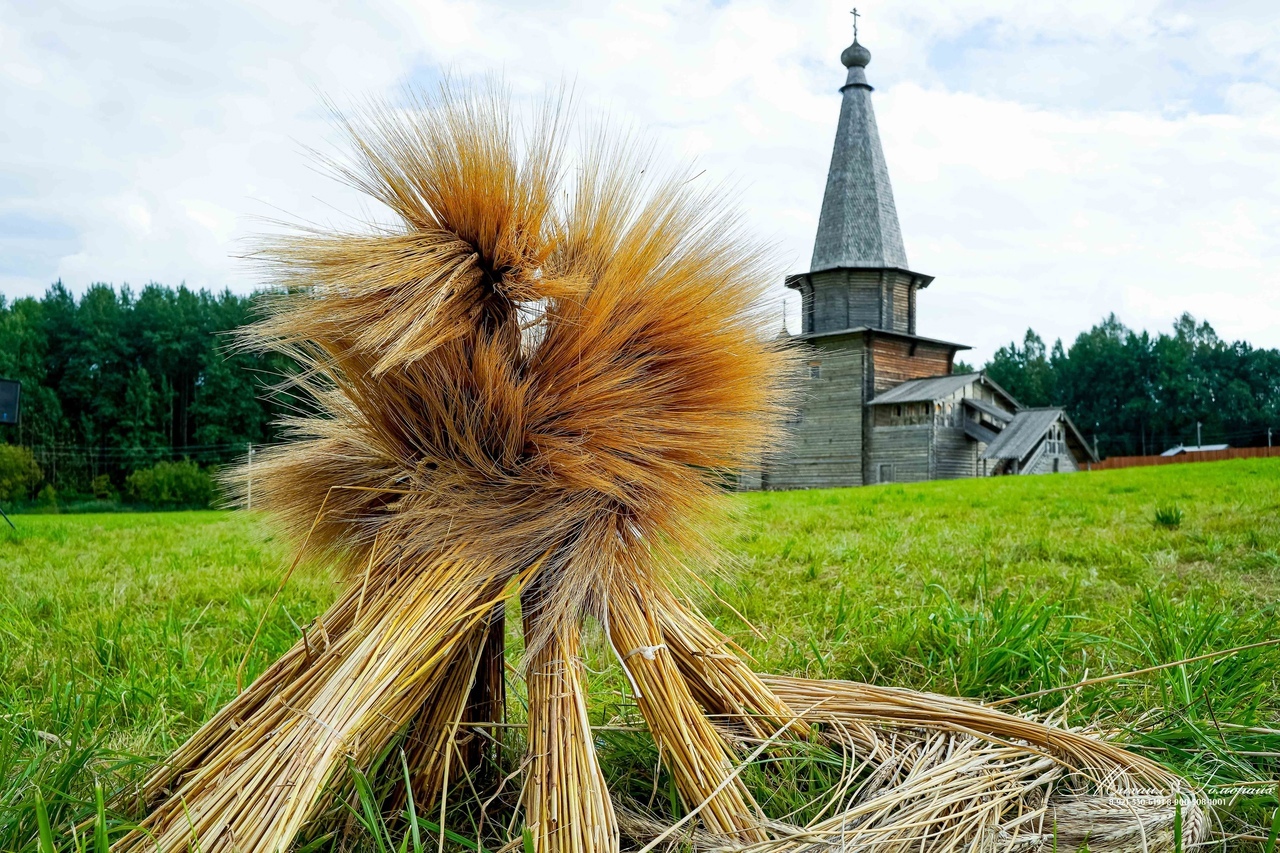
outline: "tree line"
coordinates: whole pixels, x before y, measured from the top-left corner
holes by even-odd
[[[41,470],[41,482],[62,493],[85,494],[123,487],[130,473],[164,462],[189,461],[205,466],[239,460],[250,446],[275,440],[274,423],[288,402],[270,389],[288,365],[231,351],[229,332],[254,318],[256,297],[150,284],[138,291],[96,283],[77,298],[59,281],[40,298],[0,299],[0,377],[22,382],[20,425],[0,427],[0,441],[27,447]]]
[[[1102,456],[1158,454],[1171,446],[1196,444],[1198,423],[1203,444],[1226,443],[1236,447],[1266,446],[1270,427],[1273,442],[1280,444],[1280,349],[1257,349],[1242,341],[1224,342],[1209,324],[1184,313],[1167,333],[1152,334],[1127,328],[1112,314],[1065,347],[1060,339],[1050,347],[1030,328],[1019,346],[1015,341],[999,349],[985,367],[986,374],[1026,406],[1063,406],[1087,438],[1096,441]]]
[[[131,474],[164,463],[188,461],[204,467],[242,460],[249,446],[277,440],[276,421],[298,404],[273,389],[292,366],[278,356],[249,356],[230,349],[230,332],[255,318],[259,296],[150,285],[136,292],[103,284],[92,285],[78,299],[59,281],[40,298],[0,299],[0,377],[22,382],[22,424],[0,427],[0,442],[27,447],[40,473],[11,475],[73,495],[124,489]],[[1030,328],[1022,341],[1001,347],[985,367],[987,374],[1026,406],[1062,405],[1104,456],[1158,453],[1171,445],[1195,443],[1197,422],[1204,442],[1249,446],[1266,445],[1268,427],[1280,431],[1280,351],[1221,340],[1210,325],[1183,314],[1170,332],[1155,335],[1128,329],[1112,314],[1066,347],[1060,339],[1050,347]]]

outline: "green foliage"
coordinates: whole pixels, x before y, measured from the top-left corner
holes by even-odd
[[[1157,505],[1154,515],[1154,523],[1158,526],[1173,529],[1180,527],[1183,521],[1184,515],[1183,511],[1180,506],[1174,503]]]
[[[91,493],[96,479],[104,474],[119,484],[129,472],[167,460],[190,458],[205,465],[241,459],[249,444],[270,442],[275,436],[271,425],[292,402],[270,388],[292,366],[278,356],[259,358],[227,351],[228,333],[253,319],[257,297],[148,285],[139,292],[100,284],[91,286],[78,300],[59,282],[41,298],[0,299],[0,376],[22,382],[23,422],[8,438],[32,449],[54,487],[69,495]]]
[[[46,484],[40,491],[37,496],[37,505],[42,509],[48,511],[56,511],[58,508],[58,495],[56,490],[52,484]]]
[[[349,765],[349,771],[360,808],[356,809],[347,802],[346,807],[376,853],[424,853],[426,846],[423,841],[423,835],[440,835],[440,825],[419,814],[414,799],[407,763],[400,752],[400,769],[405,785],[406,804],[395,822],[401,826],[399,843],[380,808],[385,798],[376,792],[368,776],[358,768]],[[474,840],[452,830],[445,826],[444,836],[454,850],[459,848],[477,853],[485,853],[485,849]]]
[[[0,444],[0,501],[16,501],[28,499],[42,478],[43,474],[31,451],[27,448],[14,445]]]
[[[149,468],[137,470],[127,477],[125,483],[126,500],[154,507],[171,508],[206,508],[211,505],[217,496],[217,487],[212,477],[193,462],[186,460],[179,462],[160,462]]]
[[[1055,680],[1065,664],[1078,655],[1084,646],[1098,640],[1096,636],[1076,630],[1071,617],[1061,603],[1046,596],[1036,597],[1004,588],[992,596],[982,583],[971,590],[979,597],[973,605],[965,605],[940,588],[941,603],[930,615],[913,656],[922,665],[948,678],[960,695],[981,696],[995,684],[1018,685]]]
[[[36,811],[39,837],[39,853],[55,853],[52,828],[49,818],[46,805],[39,787],[34,787],[34,793],[35,807]]]
[[[1056,388],[1053,367],[1047,355],[1046,347],[1042,338],[1032,330],[1028,328],[1021,349],[1015,342],[1000,348],[985,368],[989,376],[1017,399],[1023,405],[1035,407],[1053,405],[1056,401]],[[1059,341],[1055,349],[1060,351],[1061,345]]]
[[[92,480],[90,488],[91,493],[95,499],[102,500],[109,500],[115,496],[115,491],[107,474],[100,474]]]
[[[1130,331],[1113,314],[1077,337],[1068,349],[1058,340],[1051,349],[1029,328],[1021,346],[1013,343],[999,349],[985,368],[989,376],[1027,406],[1063,405],[1088,438],[1096,435],[1102,455],[1141,455],[1158,453],[1173,445],[1196,443],[1198,421],[1203,442],[1250,446],[1266,445],[1268,427],[1280,430],[1280,350],[1255,349],[1245,342],[1222,342],[1210,325],[1185,314],[1174,324],[1172,335]]]

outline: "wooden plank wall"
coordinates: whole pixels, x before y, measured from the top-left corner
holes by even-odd
[[[881,296],[880,271],[839,269],[813,273],[809,277],[812,284],[811,309],[806,308],[804,333],[838,331],[863,326],[881,326]]]
[[[809,343],[804,360],[803,396],[799,419],[791,425],[787,451],[766,468],[765,487],[771,489],[794,489],[861,485],[863,481],[863,438],[865,349],[861,335],[820,340]],[[819,369],[819,378],[809,378],[809,366],[815,363]]]
[[[880,394],[907,380],[945,375],[951,373],[952,361],[951,349],[940,345],[879,336],[874,336],[872,340],[872,365],[874,373],[873,385],[875,394]]]
[[[908,325],[906,331],[910,334],[916,334],[917,302],[918,288],[913,286],[910,290],[909,294]]]
[[[910,329],[911,295],[911,277],[903,273],[897,273],[894,278],[892,288],[892,330],[907,333]]]
[[[916,425],[872,428],[869,459],[870,482],[878,482],[879,465],[887,463],[894,465],[892,482],[918,482],[932,479],[932,442],[934,426],[930,423]]]
[[[940,426],[935,428],[934,445],[934,456],[935,462],[934,479],[953,479],[979,476],[978,457],[979,442],[970,439],[961,428]]]
[[[880,291],[880,272],[876,270],[844,270],[844,285],[850,293],[849,320],[847,328],[864,326],[875,327],[882,325],[882,311]]]
[[[847,288],[840,286],[816,286],[814,297],[816,331],[834,331],[850,328],[849,320],[850,312],[849,300],[850,294]]]

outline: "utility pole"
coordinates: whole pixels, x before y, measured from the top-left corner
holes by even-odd
[[[1272,428],[1268,426],[1267,431],[1267,444],[1268,448],[1272,448]]]
[[[247,479],[246,510],[252,510],[252,467],[254,451],[253,445],[249,444],[247,452],[247,464],[246,469]]]
[[[1197,430],[1197,447],[1199,448],[1203,447],[1201,435],[1201,431],[1202,423],[1198,420],[1196,424]]]

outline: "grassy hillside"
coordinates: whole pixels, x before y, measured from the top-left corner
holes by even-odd
[[[1074,475],[733,496],[734,523],[722,534],[731,565],[702,598],[703,608],[769,670],[891,683],[995,700],[1280,636],[1280,460],[1250,460]],[[92,814],[95,779],[110,794],[135,782],[143,768],[186,736],[234,692],[236,666],[282,575],[287,551],[261,518],[242,513],[207,512],[142,515],[26,516],[0,542],[0,850],[35,849],[34,787],[39,786],[57,825]],[[1280,649],[1273,647],[1018,703],[1015,707],[1060,711],[1071,722],[1102,721],[1140,749],[1209,783],[1280,779]],[[248,679],[288,646],[335,593],[323,567],[297,574],[270,613],[246,671]],[[1229,828],[1255,835],[1275,799],[1246,797],[1225,809]],[[631,718],[628,703],[616,693],[595,708],[599,721]],[[591,654],[603,686],[619,686],[599,646]],[[637,757],[617,743],[604,754],[624,763]]]

